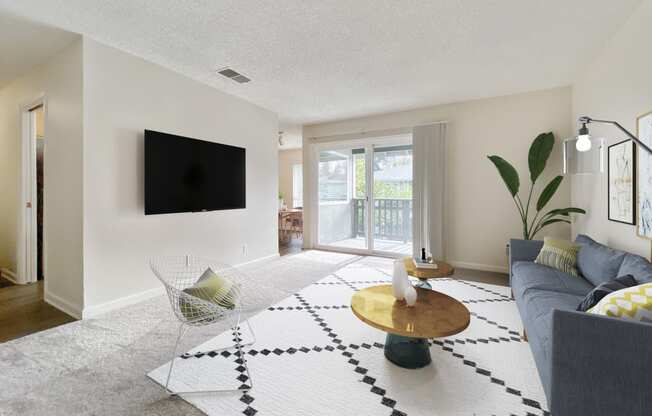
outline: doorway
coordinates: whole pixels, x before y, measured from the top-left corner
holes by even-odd
[[[377,254],[397,257],[412,255],[412,147],[410,134],[390,137],[320,144],[316,145],[317,175],[317,247],[321,248],[360,254]]]
[[[44,244],[43,240],[44,196],[44,156],[45,145],[44,122],[44,111],[43,104],[30,111],[34,118],[35,129],[34,127],[36,147],[36,214],[37,236],[37,261],[36,274],[37,280],[44,280],[44,257],[43,252]]]
[[[46,248],[45,239],[46,204],[45,199],[45,179],[44,170],[46,162],[46,147],[45,116],[46,108],[43,99],[39,99],[25,108],[23,115],[23,163],[22,196],[23,209],[21,217],[23,233],[20,240],[18,249],[19,257],[19,276],[22,283],[33,283],[46,280],[46,271],[45,252]]]
[[[76,319],[44,301],[48,278],[46,255],[47,213],[45,168],[47,161],[47,134],[45,123],[47,107],[43,96],[22,109],[20,122],[22,128],[19,138],[22,142],[21,161],[22,168],[20,209],[19,213],[20,231],[17,247],[18,257],[16,279],[18,284],[0,289],[0,343],[74,321]]]

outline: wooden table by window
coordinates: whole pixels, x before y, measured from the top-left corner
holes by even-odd
[[[285,243],[289,242],[294,235],[297,238],[302,237],[303,233],[303,211],[298,209],[294,209],[290,210],[285,210],[279,211],[278,219],[279,219],[278,227],[279,231],[279,240]]]

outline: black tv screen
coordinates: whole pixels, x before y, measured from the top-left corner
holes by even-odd
[[[144,134],[145,160],[145,215],[245,208],[246,185],[245,172],[246,150],[243,148],[153,131],[146,129]]]

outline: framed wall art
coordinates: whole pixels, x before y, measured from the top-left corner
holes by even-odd
[[[641,237],[652,239],[652,155],[644,151],[639,151],[637,161],[637,176],[638,180],[637,207],[637,234]],[[652,146],[652,111],[637,117],[637,136],[639,140],[649,146]]]
[[[635,158],[636,146],[632,140],[626,140],[608,147],[608,220],[634,225],[636,220],[635,214],[636,186],[636,173]]]

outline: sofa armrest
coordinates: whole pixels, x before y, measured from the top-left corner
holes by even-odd
[[[543,241],[535,240],[510,239],[509,248],[509,273],[510,285],[511,287],[512,271],[512,265],[518,261],[534,261],[539,253],[543,245]]]
[[[650,372],[652,368],[652,324],[588,314],[580,312],[555,310],[553,314],[551,375],[551,413],[556,416],[576,416],[649,415],[652,408],[652,392],[650,386]]]

